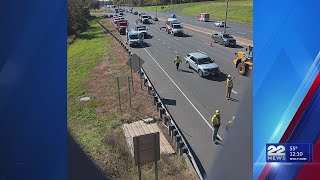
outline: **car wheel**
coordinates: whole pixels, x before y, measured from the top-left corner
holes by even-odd
[[[223,45],[223,42],[220,42],[220,45]]]
[[[227,46],[226,42],[225,41],[224,43],[223,43],[226,48]]]
[[[198,73],[200,77],[203,77],[203,72],[200,70],[198,70]]]
[[[246,65],[243,63],[239,63],[238,66],[238,70],[239,74],[244,75],[246,74]]]
[[[190,63],[188,62],[186,62],[188,68],[191,69]]]

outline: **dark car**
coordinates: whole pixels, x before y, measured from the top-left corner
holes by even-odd
[[[156,17],[153,18],[154,21],[158,21],[158,18]]]
[[[212,37],[214,42],[216,43],[220,43],[221,45],[235,47],[236,45],[236,41],[230,34],[224,33],[220,33],[216,34],[213,34]]]
[[[135,15],[138,15],[138,12],[136,11],[132,13]]]

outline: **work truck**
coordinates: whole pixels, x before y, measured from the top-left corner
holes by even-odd
[[[126,20],[120,20],[122,21],[118,21],[117,24],[117,28],[120,34],[125,34],[126,32],[127,27],[128,29],[128,21]]]
[[[151,22],[151,20],[150,20],[148,15],[141,15],[139,20],[140,20],[141,23],[146,24],[150,24]]]
[[[166,32],[169,34],[174,35],[172,36],[179,35],[185,35],[183,30],[182,27],[181,23],[175,18],[168,18],[168,19],[165,24],[166,28]]]

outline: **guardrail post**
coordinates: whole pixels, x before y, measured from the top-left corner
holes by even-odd
[[[186,148],[185,146],[181,148],[181,153],[188,153],[188,151],[187,146]]]
[[[173,125],[169,125],[168,130],[169,128],[169,136],[172,137],[172,132],[175,128],[175,126]]]
[[[158,99],[155,95],[154,98],[154,105],[156,105],[156,104],[158,100]]]
[[[174,137],[175,149],[177,153],[179,150],[178,143],[181,139],[181,136],[178,134]]]
[[[178,143],[179,155],[181,156],[183,154],[182,149],[184,147],[184,143],[181,139]]]
[[[161,102],[157,102],[157,110],[158,112],[161,106]]]
[[[165,114],[163,115],[164,119],[164,123],[167,127],[169,122],[169,117]]]
[[[144,86],[148,86],[147,85],[148,80],[146,79],[144,79]]]
[[[174,141],[174,137],[178,134],[178,130],[177,129],[173,129],[175,130],[172,130],[171,137],[171,141]]]
[[[161,107],[159,110],[161,120],[162,118],[163,120],[163,116],[165,112],[165,109]]]

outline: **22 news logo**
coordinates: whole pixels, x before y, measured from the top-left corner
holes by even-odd
[[[286,160],[286,149],[285,145],[279,144],[267,144],[266,149],[266,161],[269,162],[285,162]]]

